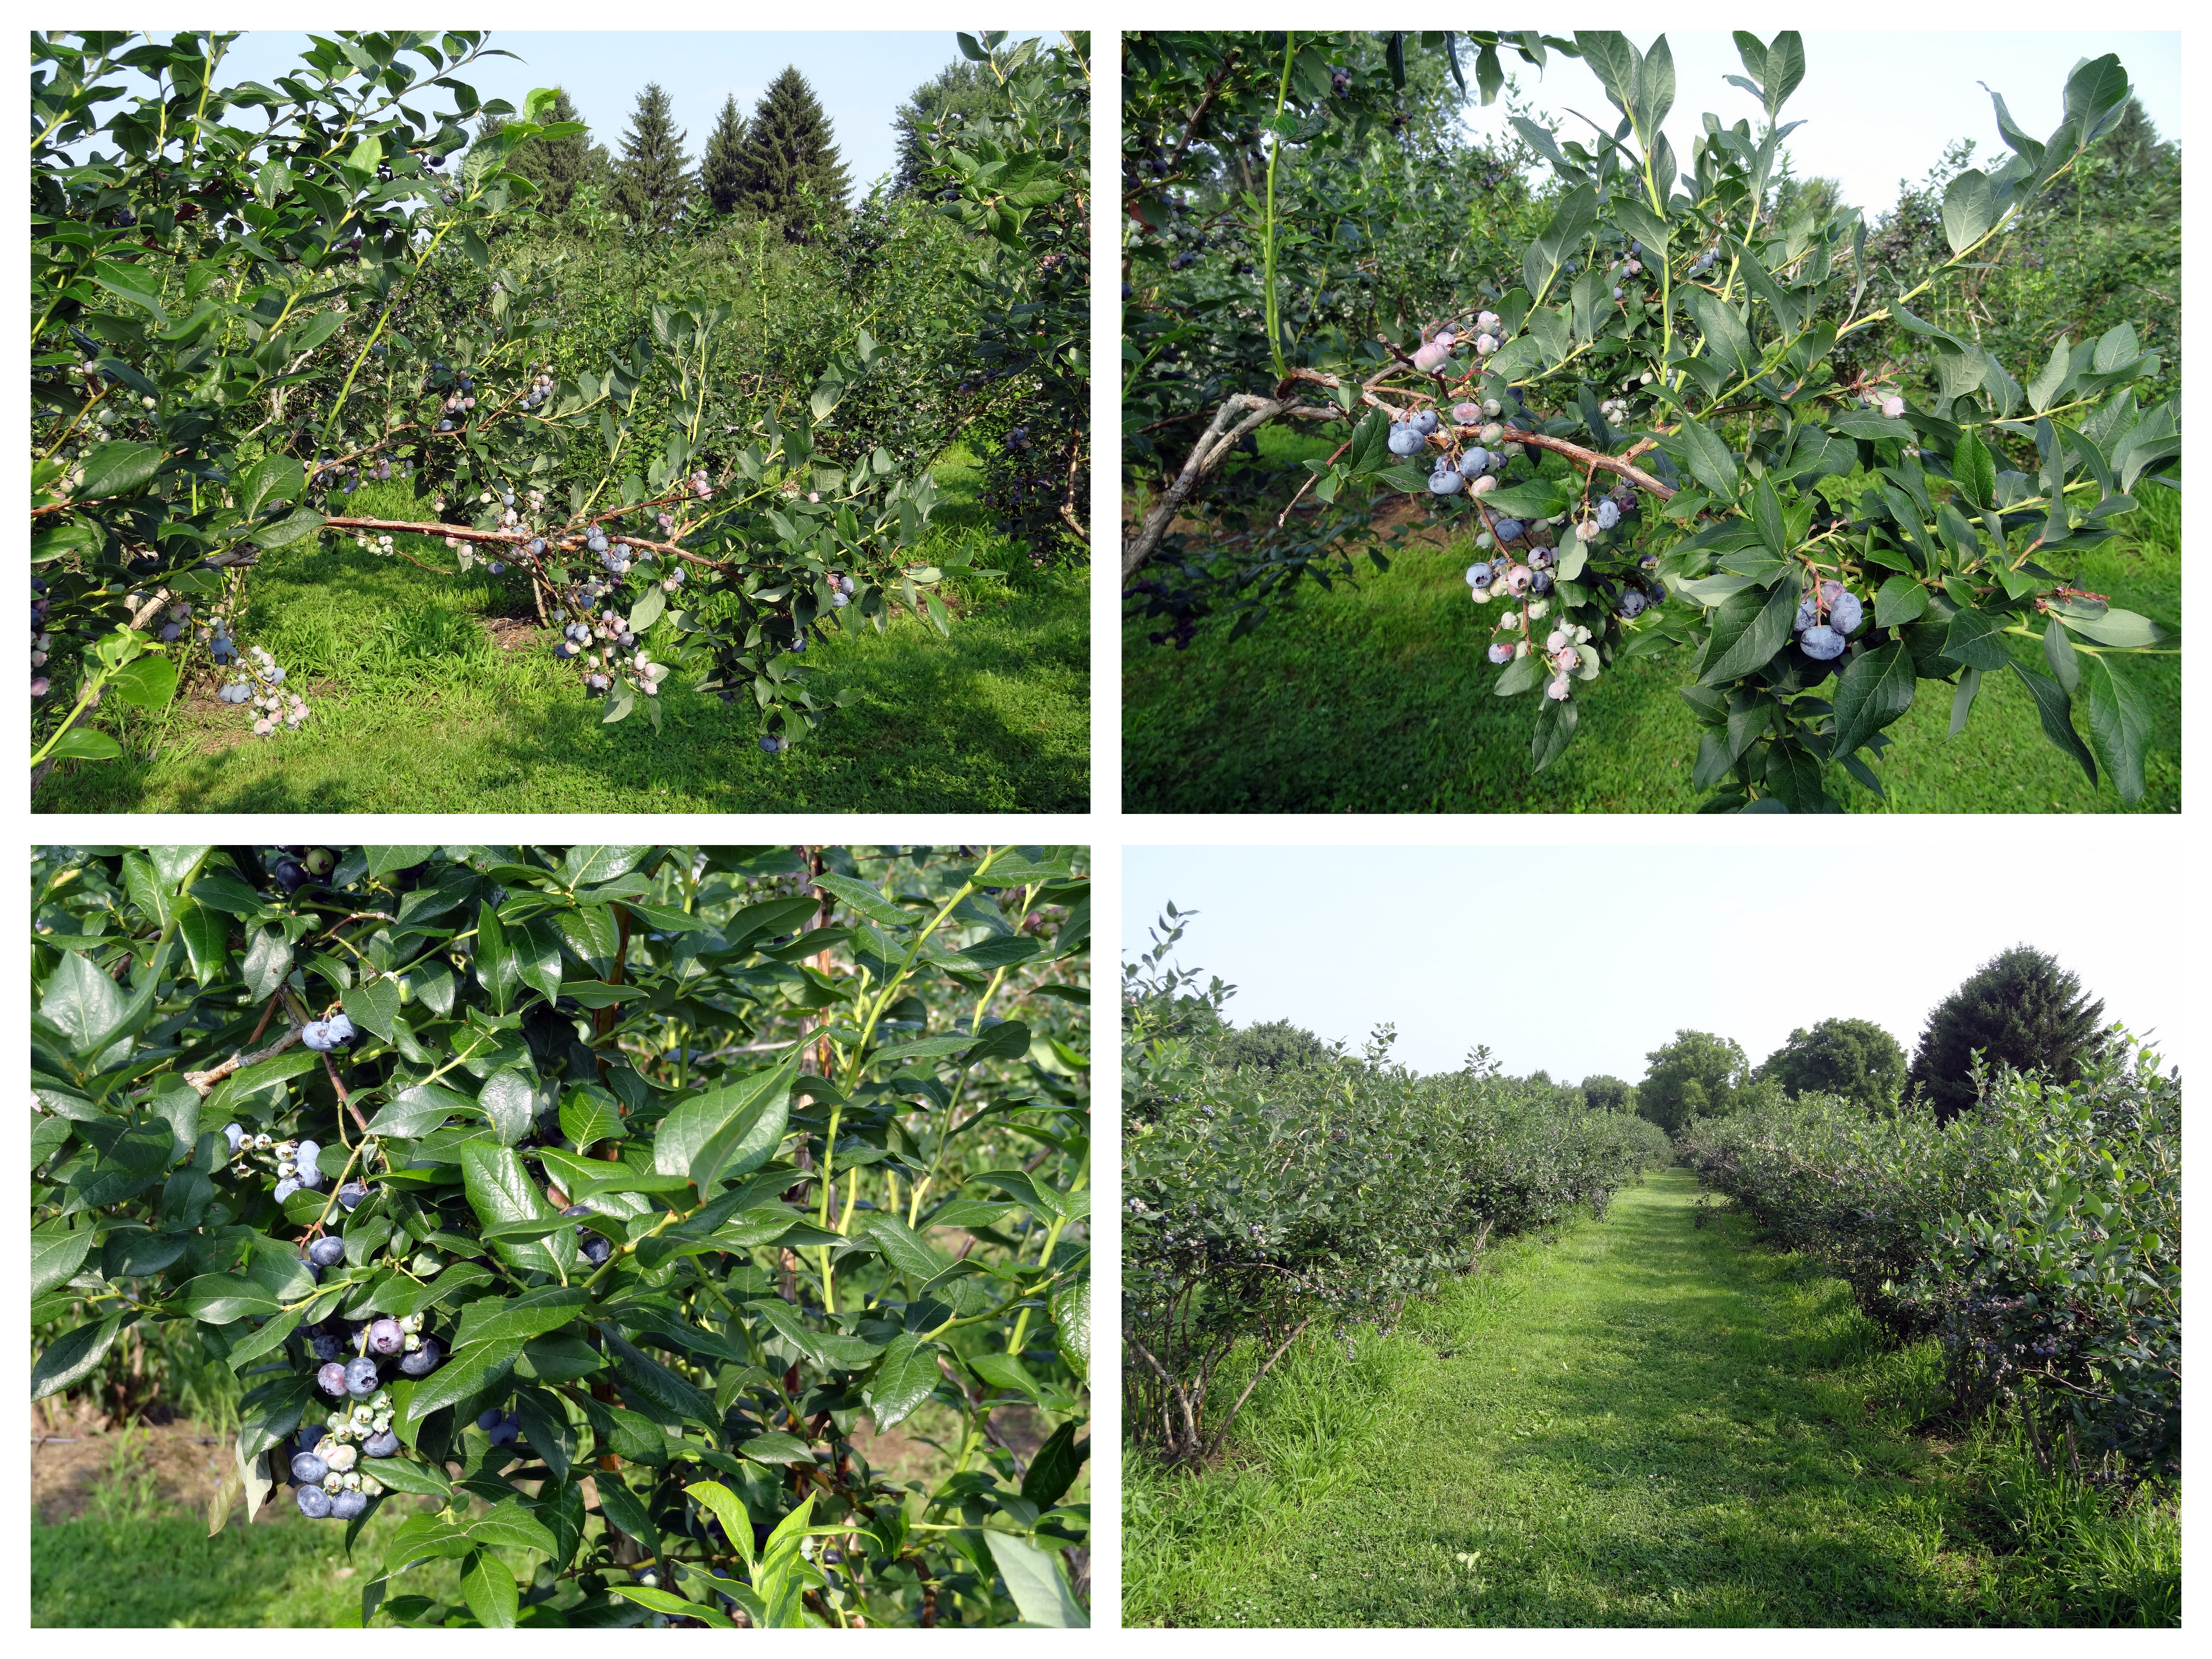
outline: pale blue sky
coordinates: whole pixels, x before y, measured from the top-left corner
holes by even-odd
[[[668,92],[689,155],[699,159],[726,95],[735,94],[740,111],[749,116],[769,84],[789,64],[807,77],[829,118],[858,199],[875,179],[891,171],[896,157],[892,116],[913,90],[962,55],[953,32],[493,32],[488,44],[517,56],[482,61],[463,76],[485,102],[499,97],[519,107],[531,88],[564,85],[597,141],[617,155],[637,94],[651,80]],[[308,37],[301,32],[247,32],[227,52],[222,72],[228,82],[267,81],[294,68]]]
[[[1806,77],[1781,112],[1781,120],[1806,122],[1785,141],[1801,176],[1829,176],[1843,180],[1844,198],[1875,216],[1895,204],[1899,179],[1918,181],[1954,139],[1973,137],[1989,166],[2010,154],[1997,131],[1992,103],[1979,82],[2003,95],[2016,123],[2039,141],[2047,137],[2061,119],[2063,82],[2077,59],[2117,52],[2148,114],[2164,138],[2183,138],[2182,52],[2179,33],[2013,29],[2000,31],[1803,31]],[[1665,33],[1677,70],[1677,97],[1665,129],[1685,170],[1705,112],[1728,125],[1748,118],[1755,135],[1765,122],[1759,102],[1722,77],[1745,72],[1729,31],[1670,29]],[[1593,129],[1566,112],[1574,109],[1611,131],[1619,118],[1586,63],[1554,57],[1540,73],[1509,53],[1504,60],[1532,104],[1562,118],[1561,137],[1589,140]],[[1475,134],[1511,133],[1504,97],[1487,109],[1470,108],[1467,125]],[[1647,52],[1657,33],[1631,29],[1630,39]]]
[[[1735,1037],[1755,1065],[1801,1027],[1832,1016],[1876,1021],[1911,1054],[1928,1010],[1990,957],[2023,941],[2051,953],[2140,1036],[2155,1026],[2160,1052],[2186,1067],[2197,990],[2183,941],[2106,902],[2094,872],[2114,867],[2112,845],[2075,845],[2048,819],[2026,847],[1990,840],[1966,854],[1927,848],[1655,847],[1129,848],[1123,856],[1123,959],[1133,960],[1167,901],[1197,913],[1176,959],[1240,987],[1225,1012],[1240,1026],[1279,1018],[1356,1048],[1377,1022],[1396,1024],[1398,1058],[1425,1073],[1452,1069],[1480,1042],[1516,1075],[1541,1068],[1565,1082],[1598,1073],[1640,1080],[1647,1053],[1686,1027]],[[2130,891],[2159,890],[2158,860],[2129,855]]]

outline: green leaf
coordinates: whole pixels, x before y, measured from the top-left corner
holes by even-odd
[[[660,1553],[660,1540],[643,1504],[617,1474],[602,1471],[594,1482],[604,1516],[608,1522],[657,1555]]]
[[[1834,700],[1835,734],[1831,753],[1838,759],[1852,752],[1877,732],[1901,716],[1912,706],[1917,678],[1910,653],[1901,642],[1861,653],[1843,673]]]
[[[731,1179],[757,1169],[773,1155],[786,1133],[790,1091],[799,1060],[795,1054],[783,1063],[680,1103],[664,1119],[654,1139],[654,1169],[659,1175],[686,1176],[703,1195],[717,1179]]]
[[[476,1102],[440,1085],[422,1084],[404,1091],[370,1120],[368,1131],[378,1135],[407,1139],[419,1139],[455,1115],[476,1116],[481,1111]]]
[[[2065,626],[2100,644],[2124,649],[2139,648],[2154,645],[2163,636],[2151,620],[2130,611],[2113,609],[2097,616],[2065,615]]]
[[[1778,583],[1755,611],[1739,603],[1757,592],[1752,589],[1723,605],[1715,614],[1711,626],[1712,661],[1699,677],[1701,685],[1719,685],[1765,666],[1789,640],[1799,599],[1795,585],[1784,580]]]
[[[251,940],[240,970],[250,996],[256,1000],[265,1000],[274,995],[290,971],[293,959],[292,945],[281,928],[271,927],[256,930]]]
[[[625,1401],[657,1421],[673,1425],[687,1419],[713,1431],[719,1426],[720,1416],[707,1395],[622,1338],[611,1326],[599,1328],[616,1370]]]
[[[1087,1273],[1054,1291],[1048,1306],[1055,1327],[1055,1342],[1062,1358],[1079,1382],[1088,1382],[1091,1351],[1091,1282]]]
[[[811,1466],[815,1461],[812,1451],[805,1441],[784,1431],[770,1431],[753,1437],[736,1448],[741,1455],[751,1461],[768,1465],[787,1466]]]
[[[437,848],[428,846],[384,846],[364,848],[368,876],[374,879],[413,868],[425,861]]]
[[[572,1089],[560,1106],[559,1118],[562,1132],[580,1155],[601,1139],[625,1138],[626,1133],[615,1101],[595,1088]]]
[[[2080,677],[2079,659],[2062,620],[2054,614],[2048,621],[2044,636],[2045,654],[2053,676],[2070,697],[2077,689]]]
[[[493,1225],[556,1215],[513,1149],[483,1139],[471,1139],[458,1149],[468,1201],[482,1222]],[[541,1242],[495,1243],[494,1250],[511,1265],[527,1272],[564,1273],[576,1262],[576,1242],[573,1233],[556,1233]]]
[[[555,1538],[544,1524],[517,1500],[507,1499],[499,1502],[486,1514],[468,1523],[466,1529],[469,1538],[484,1545],[531,1550],[551,1556],[558,1547]]]
[[[388,976],[381,976],[358,983],[343,993],[340,1000],[347,1016],[354,1024],[386,1042],[392,1041],[394,1023],[402,1006],[397,983]]]
[[[911,914],[884,896],[877,888],[861,881],[826,872],[814,878],[816,885],[832,894],[854,911],[878,926],[903,931],[915,921]]]
[[[59,1224],[33,1229],[31,1235],[30,1284],[29,1295],[34,1298],[72,1279],[81,1268],[94,1241],[95,1232],[90,1225],[72,1232]]]
[[[458,1349],[440,1368],[418,1382],[402,1411],[405,1422],[419,1423],[438,1411],[495,1386],[513,1370],[516,1355],[511,1344],[481,1343]]]
[[[151,654],[135,659],[115,671],[108,678],[109,688],[125,702],[134,707],[153,709],[165,708],[173,696],[178,682],[177,665],[165,656]]]
[[[988,1528],[983,1534],[997,1567],[1026,1625],[1055,1628],[1088,1628],[1089,1616],[1070,1590],[1053,1556],[1021,1538]]]
[[[1946,238],[1954,255],[1961,254],[1985,234],[1995,222],[1996,211],[1989,180],[1978,169],[1969,169],[1954,177],[1946,190],[1942,212]]]
[[[1991,453],[1975,432],[1969,431],[1963,435],[1955,448],[1953,462],[1953,473],[1962,494],[1977,509],[1986,510],[1994,506],[1996,470]]]
[[[1573,699],[1553,700],[1547,697],[1539,715],[1532,741],[1533,770],[1541,772],[1561,756],[1570,744],[1578,725],[1578,710]]]
[[[902,1332],[890,1340],[862,1385],[861,1394],[879,1434],[905,1419],[933,1391],[940,1379],[936,1345],[926,1343],[915,1332]]]
[[[79,725],[67,729],[47,752],[52,759],[109,760],[119,757],[124,752],[119,744],[108,734]]]
[[[125,1316],[118,1312],[91,1324],[80,1326],[61,1335],[42,1352],[33,1368],[31,1399],[34,1401],[72,1386],[91,1372],[105,1357]]]
[[[1887,577],[1875,595],[1875,627],[1886,629],[1912,622],[1925,613],[1929,605],[1928,589],[1913,576],[1899,574]]]
[[[256,1281],[227,1273],[207,1273],[193,1279],[182,1289],[181,1298],[185,1310],[201,1322],[219,1325],[229,1324],[242,1317],[270,1316],[281,1311],[281,1301],[270,1289]]]
[[[710,1628],[737,1629],[736,1622],[707,1602],[691,1602],[667,1591],[651,1586],[615,1583],[608,1585],[608,1591],[667,1617],[699,1621]]]
[[[2107,653],[2088,657],[2084,674],[2088,684],[2089,738],[2123,801],[2131,805],[2140,801],[2145,790],[2142,756],[2155,720],[2150,700],[2133,678],[2136,671],[2126,659]]]
[[[1961,609],[1954,615],[1948,627],[1942,655],[1948,659],[1986,671],[2002,668],[2013,661],[2002,641],[2003,620],[1977,609]]]
[[[126,495],[149,482],[159,468],[162,455],[157,448],[133,441],[113,441],[102,444],[85,457],[82,464],[83,481],[75,492],[75,499],[82,501]]]
[[[2034,699],[2044,732],[2052,744],[2077,759],[2093,787],[2098,779],[2095,760],[2070,723],[2070,699],[2055,680],[2034,672],[2008,658],[2006,664],[2018,675]]]
[[[1694,477],[1717,497],[1732,501],[1737,491],[1739,475],[1735,457],[1724,442],[1709,428],[1686,416],[1677,435],[1684,460]]]
[[[1072,1419],[1062,1424],[1036,1454],[1022,1484],[1022,1495],[1041,1510],[1052,1509],[1072,1486],[1088,1453],[1088,1440],[1078,1442],[1079,1423]]]
[[[484,1550],[474,1550],[465,1559],[459,1578],[464,1600],[482,1626],[488,1629],[513,1629],[515,1626],[520,1604],[516,1583],[511,1571],[499,1559]]]
[[[477,1103],[501,1145],[511,1147],[523,1139],[534,1125],[536,1112],[536,1087],[531,1078],[515,1067],[503,1067],[484,1081],[479,1091]]]

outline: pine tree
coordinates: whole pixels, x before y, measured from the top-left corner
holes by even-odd
[[[1978,1098],[1971,1074],[1971,1056],[1979,1049],[1991,1071],[2002,1063],[2021,1072],[2040,1070],[2062,1085],[2078,1080],[2084,1063],[2100,1049],[2103,1003],[2087,999],[2078,978],[2043,951],[2022,945],[1999,955],[1968,978],[1929,1014],[1905,1082],[1928,1102],[1941,1121],[1968,1110]]]
[[[841,213],[850,185],[847,170],[840,159],[829,122],[805,78],[793,66],[788,66],[769,88],[757,106],[748,128],[739,204],[750,213],[784,222],[788,235],[804,231],[804,191],[811,186],[817,212]]]
[[[685,134],[673,128],[671,100],[657,82],[649,82],[637,97],[629,131],[623,136],[622,158],[615,164],[611,206],[635,222],[664,232],[672,228],[681,215],[692,187],[689,159],[683,148]]]
[[[725,215],[734,211],[738,204],[743,181],[743,159],[748,126],[732,94],[726,97],[710,137],[699,176],[699,188],[708,207],[714,214]]]
[[[897,142],[894,189],[902,193],[915,190],[927,161],[923,140],[933,131],[950,129],[954,117],[995,113],[1003,106],[1003,97],[979,64],[964,60],[952,62],[931,80],[918,87],[896,112],[893,123]]]
[[[593,143],[587,131],[561,140],[532,140],[507,160],[508,168],[532,180],[539,189],[538,206],[555,215],[567,211],[579,187],[605,179],[610,162],[605,148]],[[581,121],[580,116],[565,88],[556,88],[554,101],[543,117],[544,125]],[[485,115],[478,122],[479,137],[488,137],[507,124],[506,118]]]

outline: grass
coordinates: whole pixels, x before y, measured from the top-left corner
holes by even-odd
[[[574,672],[556,665],[520,579],[484,573],[442,578],[337,541],[273,554],[254,574],[241,642],[266,645],[307,696],[314,713],[301,732],[255,740],[246,714],[216,701],[204,676],[162,714],[133,724],[121,762],[65,763],[39,792],[39,810],[67,812],[972,811],[1083,811],[1090,798],[1088,571],[1033,568],[1026,556],[985,530],[972,469],[957,464],[938,470],[948,505],[918,556],[925,559],[962,544],[978,562],[944,590],[955,615],[951,639],[903,615],[885,631],[844,632],[812,647],[821,687],[854,690],[858,699],[782,757],[759,751],[757,710],[673,687],[662,696],[662,732],[641,714],[610,727]],[[404,486],[383,484],[351,498],[362,516],[416,516]],[[487,625],[501,618],[526,620],[517,651],[501,650]],[[413,538],[415,556],[449,564],[452,556],[427,538]]]
[[[349,1558],[344,1524],[308,1522],[294,1510],[288,1489],[280,1488],[260,1522],[249,1525],[237,1510],[223,1531],[210,1538],[204,1516],[161,1500],[137,1435],[118,1435],[82,1514],[59,1524],[31,1526],[32,1624],[38,1626],[112,1627],[359,1627],[362,1583],[374,1577],[391,1532],[428,1500],[387,1498],[364,1524]],[[398,1588],[459,1601],[458,1564],[439,1559],[415,1568]]]
[[[1469,539],[1427,538],[1406,547],[1379,575],[1362,558],[1358,584],[1304,591],[1294,611],[1231,643],[1223,625],[1206,625],[1186,652],[1150,645],[1142,621],[1124,625],[1124,803],[1127,811],[1222,812],[1686,812],[1703,799],[1690,785],[1700,731],[1674,688],[1690,679],[1686,653],[1619,664],[1577,693],[1581,727],[1567,754],[1540,775],[1529,770],[1535,703],[1492,695],[1498,671],[1486,660],[1490,609],[1468,603],[1462,572],[1475,556]],[[1986,675],[1966,732],[1949,738],[1950,688],[1923,682],[1912,709],[1888,730],[1895,743],[1875,769],[1888,794],[1886,805],[1832,768],[1829,792],[1856,811],[1929,812],[2179,811],[2179,658],[2144,659],[2154,715],[2142,802],[2125,810],[2108,781],[2092,787],[2076,763],[2048,744],[2027,690],[2013,675]],[[2144,506],[2119,521],[2124,534],[2081,561],[2081,583],[2175,630],[2180,604],[2179,500],[2170,490],[2147,489]],[[1286,462],[1328,453],[1326,442],[1263,429],[1263,455]],[[2040,648],[2014,641],[2023,664],[2040,668]]]
[[[1887,1349],[1839,1283],[1802,1259],[1757,1249],[1743,1220],[1724,1212],[1701,1228],[1693,1176],[1670,1169],[1620,1194],[1607,1219],[1500,1249],[1487,1269],[1411,1308],[1400,1333],[1310,1337],[1248,1406],[1231,1461],[1196,1478],[1125,1458],[1124,1620],[1127,1624],[1282,1626],[1824,1626],[2172,1623],[2179,1620],[2179,1527],[2174,1510],[2145,1506],[2117,1514],[2086,1492],[2040,1477],[2018,1446],[1988,1427],[1948,1443],[1927,1426],[1945,1397],[1932,1345]]]

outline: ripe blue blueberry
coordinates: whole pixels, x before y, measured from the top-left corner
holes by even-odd
[[[1601,530],[1608,531],[1615,527],[1620,520],[1620,507],[1609,498],[1601,501],[1597,510],[1597,522]]]
[[[759,746],[764,752],[774,754],[779,751],[782,745],[776,737],[765,735],[757,739]]]
[[[390,1458],[398,1452],[400,1443],[396,1434],[388,1430],[373,1435],[362,1443],[362,1450],[365,1455],[374,1458]]]
[[[1437,429],[1438,419],[1434,409],[1423,409],[1417,411],[1411,418],[1411,422],[1415,431],[1425,438]]]
[[[369,1501],[367,1495],[357,1490],[344,1490],[331,1497],[329,1503],[329,1518],[349,1522],[357,1518],[366,1511]]]
[[[1466,580],[1470,586],[1486,586],[1491,580],[1492,568],[1490,563],[1480,562],[1470,566],[1466,574]]]
[[[371,1354],[388,1357],[400,1352],[404,1347],[404,1335],[397,1320],[387,1316],[375,1321],[369,1326],[366,1346]]]
[[[1425,441],[1420,434],[1410,425],[1401,423],[1391,426],[1387,443],[1392,453],[1402,458],[1410,457],[1425,447]]]
[[[375,1392],[378,1383],[378,1370],[374,1361],[364,1356],[349,1362],[344,1368],[344,1381],[347,1392],[356,1397],[363,1398]]]
[[[1623,593],[1618,609],[1619,615],[1625,620],[1631,620],[1640,615],[1646,606],[1646,597],[1641,591],[1631,588]]]
[[[1807,629],[1800,637],[1799,643],[1808,656],[1817,661],[1830,661],[1841,655],[1845,648],[1846,642],[1843,635],[1828,626],[1820,625]]]
[[[1493,527],[1496,538],[1501,545],[1517,540],[1521,538],[1523,532],[1523,527],[1520,521],[1511,519],[1498,520]]]
[[[1460,464],[1460,471],[1465,477],[1473,478],[1487,470],[1490,460],[1489,453],[1479,447],[1471,447],[1464,453]]]
[[[331,1514],[332,1499],[319,1486],[307,1485],[299,1488],[295,1501],[301,1514],[307,1518],[317,1519],[326,1518]]]
[[[225,1126],[222,1131],[228,1143],[230,1153],[235,1155],[246,1136],[241,1126],[234,1122]]]
[[[1820,621],[1817,599],[1808,592],[1802,600],[1795,616],[1794,629],[1800,633],[1816,625]]]
[[[1530,586],[1533,592],[1540,595],[1547,594],[1553,591],[1553,579],[1549,571],[1538,571],[1532,578]]]
[[[487,1410],[480,1415],[477,1423],[478,1428],[488,1431],[496,1427],[501,1420],[501,1413],[498,1408],[495,1407]]]
[[[297,1191],[301,1190],[301,1183],[295,1178],[287,1178],[277,1182],[272,1194],[276,1202],[281,1205]]]
[[[1857,596],[1844,592],[1831,603],[1829,623],[1833,631],[1847,636],[1856,629],[1863,619],[1863,607]]]
[[[1464,488],[1465,480],[1447,459],[1439,461],[1437,467],[1429,480],[1429,489],[1434,494],[1443,495],[1457,493]]]
[[[440,1345],[434,1338],[422,1338],[419,1347],[402,1357],[398,1369],[408,1376],[427,1376],[437,1364],[441,1352]]]
[[[368,1197],[368,1190],[364,1185],[359,1182],[348,1182],[339,1188],[337,1194],[338,1200],[349,1212]]]
[[[316,1052],[329,1052],[336,1046],[331,1036],[328,1021],[316,1020],[307,1024],[302,1030],[302,1041],[306,1047]]]
[[[319,1483],[328,1473],[328,1467],[324,1459],[311,1451],[301,1451],[294,1455],[290,1462],[290,1470],[295,1481],[302,1485],[315,1485]]]
[[[346,1351],[337,1337],[325,1334],[317,1334],[312,1340],[311,1346],[313,1355],[319,1361],[340,1360]]]
[[[309,1246],[308,1259],[319,1267],[328,1267],[337,1266],[344,1260],[344,1246],[341,1237],[335,1236],[325,1236],[317,1239]]]

